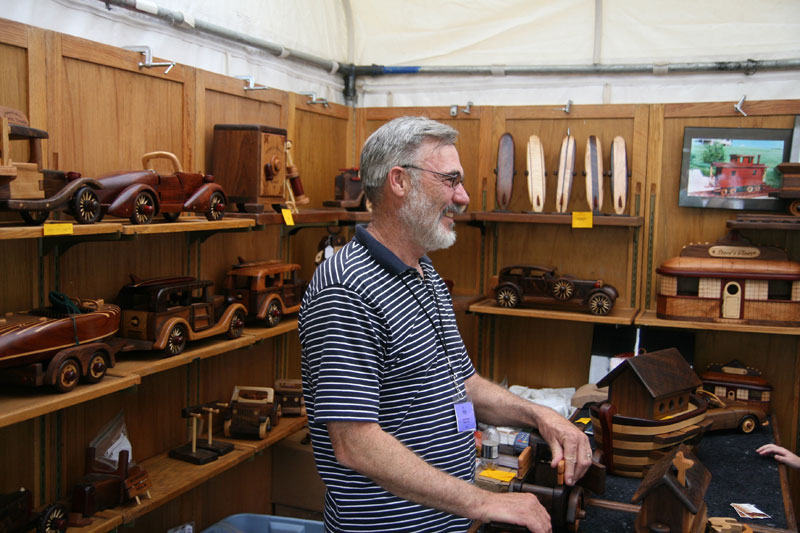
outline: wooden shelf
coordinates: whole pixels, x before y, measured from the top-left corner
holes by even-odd
[[[261,441],[248,441],[218,437],[218,439],[236,444],[234,450],[216,460],[204,465],[198,465],[170,458],[166,452],[145,461],[141,465],[148,473],[152,486],[150,490],[151,498],[143,497],[138,505],[133,501],[109,510],[107,510],[121,517],[122,523],[127,524],[163,505],[214,477],[228,470],[254,456],[256,452],[264,449],[305,426],[307,422],[306,417],[284,418],[269,434],[267,438]]]
[[[572,225],[572,213],[524,213],[493,211],[472,212],[471,214],[474,220],[488,222],[524,223],[533,224],[549,224]],[[641,227],[643,223],[643,217],[639,216],[611,215],[595,215],[593,218],[593,226]]]
[[[474,313],[506,316],[538,318],[571,321],[629,325],[633,323],[637,310],[630,308],[619,308],[615,306],[609,315],[599,316],[587,313],[558,310],[526,308],[507,308],[499,307],[493,299],[485,299],[469,306],[469,311]]]
[[[79,224],[68,221],[53,221],[60,224],[67,224],[71,225],[71,233],[56,235],[52,235],[52,237],[86,236],[91,235],[114,234],[122,233],[123,223],[116,223],[104,222],[92,224]],[[23,239],[29,239],[45,237],[45,226],[33,226],[25,225],[21,222],[4,222],[0,224],[0,240]]]
[[[192,342],[190,348],[175,356],[167,357],[160,357],[161,351],[140,351],[122,352],[117,355],[117,362],[114,368],[108,370],[109,375],[124,374],[135,374],[139,376],[146,376],[188,364],[197,359],[204,359],[216,356],[240,348],[254,344],[257,339],[251,335],[244,334],[237,339],[228,339],[222,336]]]
[[[249,439],[239,439],[219,436],[219,440],[223,440],[229,442],[234,443],[237,448],[252,448],[254,453],[259,452],[290,435],[300,430],[307,425],[307,416],[302,416],[290,417],[286,416],[281,418],[278,424],[269,431],[266,438],[261,440]]]
[[[800,327],[759,325],[725,323],[679,320],[670,320],[658,318],[655,311],[649,310],[640,313],[633,322],[638,325],[671,328],[725,331],[745,333],[754,333],[788,335],[800,335]]]
[[[256,342],[277,336],[288,332],[297,330],[298,326],[298,320],[296,316],[295,317],[283,318],[279,324],[273,327],[246,327],[244,330],[244,335],[253,336]]]
[[[104,510],[96,513],[91,517],[92,523],[86,526],[80,527],[71,527],[67,528],[66,533],[103,533],[114,530],[119,526],[122,525],[122,516],[110,510]]]
[[[781,215],[740,215],[734,220],[728,220],[726,224],[728,228],[739,229],[781,230],[800,230],[800,217]]]
[[[452,295],[453,307],[455,312],[469,311],[469,307],[473,304],[477,303],[485,299],[485,296],[481,295],[473,294],[467,295]]]
[[[239,218],[224,218],[218,221],[209,221],[204,218],[183,217],[176,222],[158,221],[148,224],[137,225],[131,224],[123,224],[122,231],[124,235],[154,234],[205,231],[217,231],[251,227],[255,225],[254,220]]]
[[[67,393],[48,392],[47,387],[3,387],[0,396],[0,428],[30,419],[122,390],[126,389],[141,382],[140,376],[133,374],[110,374],[115,369],[109,369],[108,374],[99,382],[95,384],[80,384],[74,389]]]

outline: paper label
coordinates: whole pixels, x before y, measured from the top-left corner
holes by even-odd
[[[73,235],[73,223],[46,223],[43,227],[43,236],[64,235]]]
[[[509,482],[516,476],[515,472],[504,471],[492,469],[485,469],[478,475],[498,480],[504,482]]]
[[[572,228],[593,228],[593,212],[572,212]]]
[[[287,226],[293,226],[294,224],[293,218],[291,210],[284,208],[281,211],[284,221]]]

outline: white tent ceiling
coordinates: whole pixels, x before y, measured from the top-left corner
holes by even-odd
[[[569,99],[576,104],[735,100],[746,94],[748,99],[800,98],[800,71],[796,69],[760,70],[754,73],[734,72],[664,74],[656,65],[677,63],[788,60],[800,59],[800,0],[648,0],[438,0],[225,0],[129,0],[134,10],[105,4],[98,0],[0,0],[4,17],[116,46],[149,45],[156,56],[228,75],[253,74],[257,83],[297,92],[312,91],[332,101],[343,102],[341,73],[329,73],[339,64],[421,67],[494,66],[494,75],[460,74],[422,74],[358,76],[358,106],[464,104],[469,100],[476,105],[563,104]],[[655,65],[656,73],[513,74],[513,66],[622,66],[634,64]],[[278,59],[275,54],[200,31],[203,22],[283,47],[290,53],[290,59]],[[184,22],[175,26],[145,13],[159,8],[179,13]],[[330,61],[331,69],[290,60],[294,51]]]

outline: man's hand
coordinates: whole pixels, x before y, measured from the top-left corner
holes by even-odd
[[[534,533],[548,533],[552,532],[550,517],[547,511],[533,494],[516,492],[502,493],[485,492],[486,496],[483,500],[480,512],[480,521],[485,522],[493,521],[524,526]]]
[[[537,427],[539,432],[551,448],[552,459],[551,467],[556,468],[561,458],[565,459],[565,483],[571,486],[586,473],[592,462],[592,453],[588,438],[583,432],[566,419],[554,411],[547,409],[538,413]]]

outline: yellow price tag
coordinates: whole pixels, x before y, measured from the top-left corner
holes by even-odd
[[[43,227],[43,236],[66,235],[73,235],[73,223],[46,223]]]
[[[583,424],[585,425],[590,423],[591,421],[591,419],[587,417],[583,417],[576,420],[575,421],[576,423]]]
[[[290,209],[283,208],[281,211],[283,216],[284,221],[287,226],[293,226],[294,224],[292,213]]]
[[[593,212],[572,212],[572,228],[593,228]]]
[[[516,476],[515,472],[504,471],[493,469],[487,468],[480,472],[479,476],[484,476],[489,478],[498,480],[502,482],[509,482]]]

